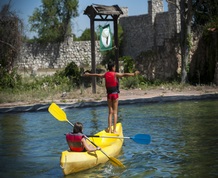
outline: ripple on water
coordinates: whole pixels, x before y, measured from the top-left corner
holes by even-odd
[[[217,157],[218,129],[218,113],[217,109],[218,101],[199,101],[197,102],[184,102],[149,104],[127,105],[119,107],[119,121],[122,122],[124,135],[130,137],[140,133],[151,135],[151,143],[148,145],[137,144],[132,139],[125,139],[121,152],[117,158],[127,167],[124,169],[112,166],[110,162],[100,165],[95,168],[91,169],[67,176],[66,178],[76,177],[101,178],[107,177],[120,178],[133,177],[137,178],[158,177],[218,177]],[[61,151],[67,149],[67,145],[64,134],[72,130],[68,123],[59,122],[55,119],[47,112],[26,112],[28,113],[8,114],[0,114],[0,152],[1,160],[0,171],[2,177],[63,177],[62,171],[59,165]],[[101,107],[93,108],[74,108],[65,110],[69,120],[73,122],[79,121],[85,124],[85,133],[89,135],[105,128],[107,121],[107,107]]]

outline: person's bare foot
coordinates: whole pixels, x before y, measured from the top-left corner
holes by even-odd
[[[114,134],[118,134],[117,133],[116,129],[115,131],[113,131]]]
[[[112,133],[112,130],[108,128],[104,130],[106,131],[104,132],[111,133]]]

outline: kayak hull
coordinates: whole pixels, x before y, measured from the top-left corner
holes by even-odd
[[[69,174],[78,172],[92,168],[98,165],[106,162],[110,159],[100,151],[99,150],[94,152],[74,152],[67,150],[66,150],[62,152],[60,159],[60,165],[63,171],[64,176],[65,175],[69,175]],[[117,138],[101,138],[101,135],[102,136],[123,137],[122,125],[121,123],[117,123],[116,128],[117,133],[116,134],[110,133],[108,133],[104,130],[94,134],[100,136],[100,137],[90,137],[88,138],[98,146],[102,148],[102,151],[106,153],[109,157],[113,157],[117,156],[120,152],[122,148],[123,143],[123,139]]]

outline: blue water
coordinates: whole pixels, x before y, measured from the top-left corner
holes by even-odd
[[[125,139],[124,145],[120,154],[117,158],[127,167],[124,169],[115,167],[108,162],[91,169],[78,173],[66,176],[67,177],[114,177],[118,178],[131,177],[135,178],[152,177],[218,177],[218,100],[211,101],[188,101],[168,103],[123,105],[119,107],[119,121],[123,126],[124,136],[131,137],[139,133],[151,135],[152,139],[151,143],[147,145],[136,144],[132,139]],[[41,177],[64,177],[59,165],[60,153],[68,148],[66,143],[64,134],[72,130],[72,127],[66,122],[61,122],[57,120],[47,112],[25,112],[27,113],[5,114],[0,114],[0,174],[2,178],[15,177]],[[107,107],[103,107],[79,108],[69,109],[65,110],[68,118],[73,123],[77,121],[84,123],[84,134],[91,135],[103,129],[107,126]]]

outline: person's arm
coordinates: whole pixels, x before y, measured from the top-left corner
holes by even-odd
[[[103,78],[104,76],[104,74],[90,73],[86,72],[85,71],[84,76],[92,76],[99,77]]]
[[[120,77],[118,78],[125,77],[136,76],[137,75],[141,72],[138,71],[133,72],[135,73],[116,73],[116,77]]]
[[[102,149],[99,147],[95,147],[92,145],[88,145],[84,137],[82,140],[81,140],[86,150],[86,151],[91,152],[96,151]]]

